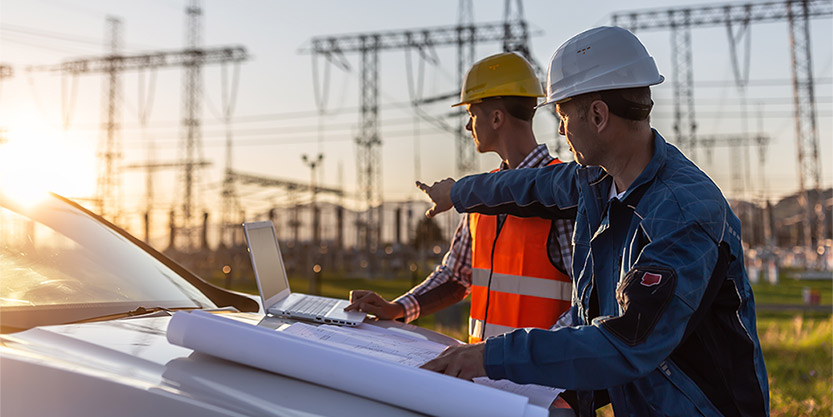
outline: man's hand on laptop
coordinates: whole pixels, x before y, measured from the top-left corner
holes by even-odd
[[[350,290],[349,300],[351,304],[344,309],[346,311],[356,311],[374,315],[379,319],[386,320],[393,320],[404,317],[405,311],[403,305],[395,302],[389,302],[373,291],[365,290]]]
[[[452,208],[453,206],[450,195],[451,189],[456,180],[449,178],[436,182],[434,182],[431,186],[416,180],[416,186],[430,197],[434,205],[425,212],[426,217],[431,218]]]

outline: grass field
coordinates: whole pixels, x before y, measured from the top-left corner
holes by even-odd
[[[833,416],[833,311],[829,308],[823,311],[773,310],[758,308],[758,331],[768,372],[772,416]],[[757,305],[762,306],[803,304],[802,291],[806,287],[818,290],[821,294],[821,304],[829,306],[833,300],[833,280],[797,280],[783,277],[778,284],[759,283],[753,286]],[[388,299],[392,299],[411,288],[413,282],[409,279],[371,280],[356,278],[325,277],[320,284],[321,295],[346,298],[351,289],[367,289],[376,291]],[[464,306],[456,310],[459,325],[452,327],[444,326],[432,316],[421,318],[416,324],[431,329],[436,330],[465,341],[467,310]],[[291,278],[291,287],[301,292],[309,292],[309,280],[301,278]],[[252,282],[246,284],[236,283],[234,289],[256,293],[256,288]],[[613,415],[608,406],[599,413],[602,415]]]
[[[779,304],[803,304],[802,292],[805,288],[820,291],[822,305],[829,305],[833,304],[833,290],[831,287],[832,280],[800,280],[789,278],[784,278],[774,285],[763,282],[753,285],[755,300],[757,305]]]
[[[758,308],[758,332],[767,368],[770,386],[771,416],[833,416],[833,315],[829,307],[824,311],[775,311]],[[799,280],[782,277],[778,284],[759,283],[753,286],[757,305],[798,305],[803,303],[802,292],[806,287],[821,293],[821,305],[830,306],[833,295],[833,280]]]
[[[833,333],[833,319],[829,314],[825,317],[815,314],[792,314],[794,315],[773,316],[759,318],[758,329],[768,373],[771,393],[771,406],[772,416],[831,416],[833,412],[833,400],[831,400],[831,389],[833,358],[831,340]]]

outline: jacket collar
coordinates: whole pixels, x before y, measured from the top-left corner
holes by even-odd
[[[623,202],[628,202],[630,195],[635,193],[635,190],[642,188],[643,185],[649,183],[655,178],[659,171],[665,164],[667,157],[667,148],[665,139],[656,130],[652,128],[652,132],[654,133],[653,156],[641,173],[628,188],[622,199]],[[641,192],[636,194],[642,195]]]

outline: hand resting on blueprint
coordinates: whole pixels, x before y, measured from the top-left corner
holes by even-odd
[[[344,311],[356,311],[371,314],[382,320],[394,320],[405,316],[405,310],[403,305],[395,302],[389,302],[375,292],[367,290],[351,290],[349,296],[350,305],[346,306]]]
[[[483,364],[484,360],[485,341],[473,344],[467,344],[452,346],[445,349],[440,355],[421,366],[421,368],[468,380],[472,380],[478,377],[486,376],[486,372]]]

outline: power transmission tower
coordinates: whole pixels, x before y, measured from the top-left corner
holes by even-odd
[[[187,48],[179,51],[164,51],[133,55],[125,55],[115,52],[104,56],[69,60],[57,65],[37,67],[29,67],[30,71],[51,71],[74,75],[89,73],[106,73],[110,82],[108,92],[106,132],[108,140],[104,151],[105,165],[109,167],[99,179],[99,192],[98,199],[102,202],[99,211],[102,215],[110,209],[105,203],[113,195],[117,182],[119,152],[115,137],[119,126],[116,122],[119,91],[119,77],[121,72],[129,70],[157,69],[163,67],[185,67],[185,93],[183,99],[184,115],[183,166],[183,193],[182,220],[180,226],[186,234],[188,248],[194,247],[193,218],[193,211],[195,172],[202,165],[200,120],[202,105],[201,67],[207,64],[232,62],[238,64],[248,59],[247,50],[241,46],[217,47],[204,48],[200,46],[201,12],[198,0],[191,0],[186,10],[188,22],[187,37]],[[119,44],[115,40],[111,42],[114,50]],[[117,24],[110,23],[115,34]]]
[[[166,162],[162,163],[156,162],[151,163],[139,164],[130,164],[123,167],[127,170],[132,170],[141,169],[146,171],[146,187],[145,202],[146,206],[144,216],[144,241],[150,244],[150,216],[154,199],[152,180],[153,174],[155,171],[163,169],[180,169],[187,164],[184,162]],[[197,168],[205,168],[209,167],[213,164],[208,161],[200,161],[194,164]]]
[[[747,150],[750,146],[757,146],[759,159],[759,174],[763,177],[766,173],[760,172],[765,166],[766,149],[771,140],[770,136],[759,133],[760,134],[719,135],[700,136],[695,146],[705,149],[707,159],[711,159],[713,150],[717,147]],[[750,176],[750,165],[748,160],[743,163],[737,161],[730,163],[732,195],[742,196],[743,184],[742,178]],[[755,229],[749,229],[744,227],[752,222],[752,216],[747,205],[738,205],[737,212],[746,232],[752,237]],[[765,223],[763,228],[764,234],[763,241],[767,242],[770,236],[770,232]]]
[[[342,198],[346,194],[340,189],[317,185],[311,186],[311,184],[303,183],[292,180],[282,179],[237,171],[231,171],[230,176],[236,183],[257,185],[267,187],[289,188],[308,191],[316,193],[325,193],[334,195]]]
[[[378,55],[381,50],[415,50],[424,57],[437,46],[456,46],[458,50],[458,65],[461,76],[473,60],[475,43],[502,42],[504,47],[520,53],[532,62],[527,43],[529,34],[526,23],[520,18],[508,18],[504,22],[479,24],[460,24],[451,26],[333,36],[312,37],[310,49],[301,51],[322,56],[343,70],[350,70],[345,53],[356,52],[360,54],[360,132],[357,138],[357,171],[359,193],[367,209],[359,235],[359,244],[370,250],[374,249],[381,240],[381,205],[382,201],[380,167],[380,147],[382,142],[378,132],[378,86],[379,78]],[[462,123],[455,132],[458,138],[457,159],[458,169],[461,173],[469,171],[473,165],[474,150]],[[424,103],[457,96],[458,91],[438,98],[426,99]],[[460,12],[468,11],[465,1],[461,6]],[[507,10],[511,10],[511,0],[507,0]],[[453,117],[459,117],[459,113],[455,113]]]
[[[222,193],[221,234],[220,245],[224,245],[227,241],[231,247],[236,243],[233,238],[235,229],[239,230],[239,225],[232,220],[232,216],[241,210],[233,180],[230,175],[233,161],[232,154],[233,149],[232,142],[232,133],[231,129],[232,117],[239,78],[239,66],[235,66],[235,69],[230,91],[226,92],[226,85],[225,81],[226,75],[226,67],[223,65],[223,115],[225,119],[226,137],[225,170]]]
[[[743,133],[736,135],[716,135],[700,136],[695,146],[705,149],[706,157],[711,162],[713,150],[719,147],[737,149],[747,149],[752,146],[757,146],[759,153],[759,164],[762,169],[765,162],[765,151],[771,140],[770,136],[759,133],[752,135]],[[739,197],[742,193],[744,186],[744,181],[741,179],[751,177],[749,160],[742,162],[735,160],[735,162],[730,163],[732,195]]]
[[[282,179],[255,174],[239,172],[240,171],[229,170],[226,175],[237,184],[245,185],[247,184],[268,187],[285,188],[290,194],[290,200],[293,205],[292,219],[290,225],[293,229],[293,245],[297,245],[298,241],[298,228],[300,225],[297,214],[297,208],[294,203],[296,191],[308,191],[314,196],[320,193],[325,193],[334,195],[342,198],[345,194],[343,190],[329,187],[320,186],[314,183],[314,172],[311,174],[312,180],[307,184],[291,180]]]
[[[793,71],[793,81],[795,124],[799,177],[800,203],[805,213],[804,232],[804,241],[808,259],[815,259],[823,236],[825,222],[820,185],[821,169],[818,150],[819,146],[810,42],[809,18],[813,12],[810,2],[806,0],[787,3],[787,8],[790,30],[791,60]],[[815,218],[815,240],[813,236],[813,222]]]
[[[105,138],[104,150],[100,155],[104,159],[103,167],[99,167],[99,174],[97,178],[97,194],[96,198],[97,210],[102,216],[111,215],[114,219],[120,212],[120,199],[118,194],[120,190],[120,176],[115,172],[122,156],[120,142],[115,139],[120,130],[118,106],[121,100],[121,77],[119,71],[112,70],[107,73],[106,87],[103,102],[107,104],[103,111]],[[110,53],[114,56],[119,54],[122,40],[121,20],[108,15],[107,22],[110,43]],[[111,208],[114,213],[107,213]]]
[[[833,0],[789,0],[781,2],[715,5],[708,6],[613,13],[613,24],[632,30],[672,30],[672,39],[681,39],[681,43],[674,42],[674,69],[675,131],[679,145],[685,150],[693,150],[697,145],[692,89],[693,79],[691,63],[690,28],[738,24],[784,21],[789,21],[791,48],[798,164],[800,201],[804,212],[804,236],[807,258],[815,259],[817,245],[813,240],[813,225],[817,227],[816,239],[821,239],[824,222],[821,201],[816,197],[815,206],[811,201],[811,192],[815,197],[820,195],[820,171],[814,89],[811,64],[809,19],[833,16]],[[678,106],[684,102],[686,107],[685,112]]]
[[[201,63],[193,60],[184,63],[184,77],[183,108],[185,135],[184,148],[185,162],[183,174],[183,188],[182,222],[181,226],[187,234],[187,247],[193,247],[194,241],[193,226],[194,184],[199,182],[197,176],[199,172],[194,165],[198,158],[202,157],[202,135],[201,128],[202,90]],[[199,0],[190,0],[189,4],[186,9],[187,18],[186,35],[186,49],[192,51],[198,51],[201,46],[202,24],[202,13]]]
[[[469,0],[460,0],[458,14],[458,25],[461,29],[457,42],[457,63],[458,85],[462,85],[466,72],[475,62],[474,15],[473,1]],[[476,164],[476,148],[471,145],[471,135],[464,129],[468,122],[468,114],[462,109],[458,109],[458,125],[456,132],[456,158],[458,175],[473,171]]]

